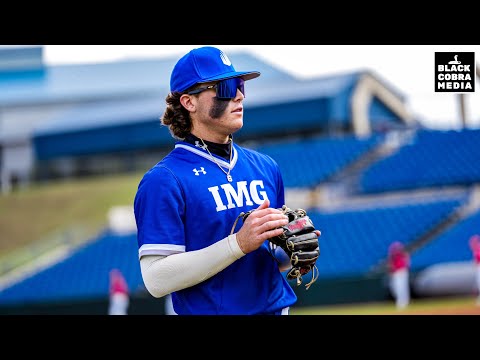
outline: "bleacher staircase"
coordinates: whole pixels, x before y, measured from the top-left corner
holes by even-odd
[[[356,201],[352,201],[352,197],[355,197],[359,190],[358,181],[360,174],[369,166],[375,162],[392,154],[399,148],[410,141],[415,132],[411,131],[390,132],[381,144],[359,158],[358,160],[347,166],[344,169],[328,179],[318,186],[310,190],[298,189],[287,189],[286,198],[291,207],[298,207],[297,204],[309,204],[308,208],[334,208],[339,207],[348,208],[350,204],[357,203],[361,198],[363,202],[370,203],[371,201],[369,196],[356,197]]]

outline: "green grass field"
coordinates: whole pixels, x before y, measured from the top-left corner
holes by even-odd
[[[28,257],[34,256],[43,250],[62,242],[67,235],[73,243],[75,237],[84,241],[97,233],[106,226],[108,210],[113,206],[133,205],[133,201],[137,187],[143,173],[137,173],[129,175],[123,175],[105,176],[76,180],[50,182],[44,185],[34,185],[25,189],[18,189],[12,193],[0,196],[0,263],[28,261]]]
[[[476,306],[476,299],[473,294],[473,296],[431,298],[419,299],[413,299],[406,309],[398,310],[396,309],[393,301],[389,302],[385,302],[345,305],[334,305],[315,307],[291,308],[290,315],[480,315],[480,306]]]

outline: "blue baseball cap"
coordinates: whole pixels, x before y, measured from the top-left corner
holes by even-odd
[[[171,92],[177,91],[182,92],[196,84],[227,79],[237,77],[241,77],[245,80],[250,80],[260,76],[260,72],[256,71],[245,71],[237,72],[226,54],[218,48],[206,46],[198,48],[192,50],[182,57],[176,64],[172,72],[170,82],[170,88]]]

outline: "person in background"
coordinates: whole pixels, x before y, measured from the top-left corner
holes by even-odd
[[[396,309],[404,309],[409,305],[410,301],[409,271],[410,265],[410,254],[405,250],[404,245],[400,242],[394,242],[389,246],[388,253],[389,286],[390,287],[390,291],[395,300]]]
[[[472,252],[472,255],[475,267],[475,283],[477,295],[477,299],[476,303],[479,307],[480,305],[480,235],[476,234],[472,236],[471,235],[469,242],[470,248]]]
[[[109,298],[109,302],[108,315],[128,315],[129,299],[129,291],[127,283],[123,275],[119,269],[112,269],[109,274],[110,278]]]

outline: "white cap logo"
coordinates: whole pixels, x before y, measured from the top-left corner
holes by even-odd
[[[222,52],[224,51],[220,51],[220,57],[223,63],[227,66],[231,66],[232,64],[231,62],[225,53]]]

